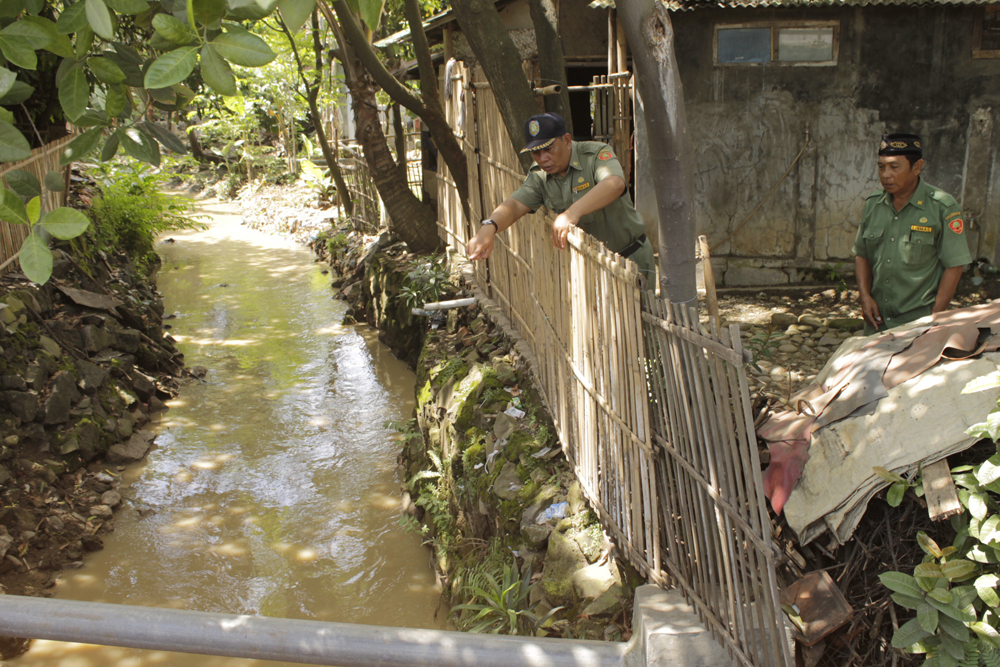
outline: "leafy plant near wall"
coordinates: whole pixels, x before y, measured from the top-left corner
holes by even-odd
[[[95,199],[89,212],[94,224],[94,232],[99,245],[126,252],[141,271],[148,273],[158,260],[154,248],[155,238],[162,233],[181,229],[204,228],[203,224],[192,217],[193,204],[190,200],[165,194],[161,190],[168,176],[142,163],[105,164],[95,171],[102,195]]]
[[[926,654],[925,667],[957,667],[1000,666],[1000,597],[997,591],[1000,580],[1000,446],[994,455],[978,465],[959,466],[951,470],[964,511],[950,519],[956,537],[951,545],[943,547],[921,531],[917,536],[917,542],[926,555],[911,574],[892,571],[880,575],[881,582],[893,592],[891,597],[899,606],[916,611],[917,616],[901,626],[893,636],[892,645],[908,652]],[[990,413],[986,421],[968,428],[967,434],[996,440],[1000,430],[1000,406]],[[963,389],[964,393],[1000,388],[1000,371],[971,382]],[[904,486],[895,480],[893,485]]]
[[[447,261],[447,256],[442,253],[420,262],[407,273],[407,284],[403,287],[398,296],[408,308],[420,307],[427,303],[439,301],[445,295],[457,291],[457,287],[449,280],[450,276]]]

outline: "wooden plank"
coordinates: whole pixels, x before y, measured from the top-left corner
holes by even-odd
[[[962,508],[947,460],[947,458],[922,468],[922,473],[925,496],[929,516],[934,521],[941,521],[953,515],[961,513]]]

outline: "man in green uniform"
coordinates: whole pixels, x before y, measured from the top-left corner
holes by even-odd
[[[652,248],[644,233],[644,225],[630,199],[621,165],[609,146],[599,142],[575,142],[566,131],[564,120],[557,114],[547,113],[530,117],[525,126],[526,145],[522,152],[530,152],[535,162],[522,186],[496,208],[488,219],[482,221],[479,231],[467,244],[467,257],[472,260],[488,258],[493,249],[495,235],[525,215],[534,212],[543,205],[556,216],[552,226],[552,241],[557,248],[565,249],[567,237],[571,227],[578,226],[596,238],[611,250],[634,261],[646,275],[648,285],[655,285],[655,266]]]
[[[867,335],[912,321],[930,314],[947,310],[965,266],[971,262],[961,209],[952,196],[922,180],[920,174],[924,165],[920,137],[912,134],[889,134],[883,136],[878,153],[878,172],[882,188],[867,198],[853,249],[856,259],[856,271]]]

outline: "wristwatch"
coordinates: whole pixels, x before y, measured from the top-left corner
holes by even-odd
[[[496,222],[492,219],[486,219],[481,221],[481,226],[492,225],[497,233],[499,232],[499,228]]]

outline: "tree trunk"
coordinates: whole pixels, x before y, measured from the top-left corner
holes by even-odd
[[[392,105],[392,118],[395,137],[395,147],[397,159],[397,166],[403,179],[408,182],[406,146],[406,139],[400,106],[398,102]]]
[[[538,113],[538,107],[530,84],[524,76],[521,57],[492,0],[454,0],[452,5],[456,18],[491,86],[514,149],[518,152],[522,167],[527,171],[533,161],[529,154],[519,154],[524,145],[524,124],[529,117]]]
[[[683,90],[674,49],[674,37],[668,9],[655,0],[631,0],[618,3],[618,18],[623,24],[636,68],[637,103],[643,105],[648,146],[656,146],[657,150],[648,152],[659,215],[659,234],[660,246],[659,265],[661,296],[677,303],[693,302],[697,297],[695,273],[695,235],[693,197],[693,157],[686,124]]]
[[[222,164],[226,162],[224,158],[216,154],[204,151],[197,136],[196,129],[189,129],[187,132],[192,155],[200,162],[211,162],[215,164]]]
[[[404,241],[413,253],[433,252],[440,248],[441,242],[437,232],[437,217],[435,212],[415,196],[401,176],[389,147],[380,122],[374,84],[361,67],[355,69],[357,76],[347,77],[356,121],[356,139],[361,145],[375,185],[391,219],[390,229]]]
[[[559,16],[558,0],[528,0],[530,15],[534,26],[542,87],[559,83],[563,87],[559,95],[548,95],[543,98],[546,111],[556,113],[563,117],[566,123],[567,132],[573,134],[572,121],[569,102],[569,95],[562,41],[558,30]]]

